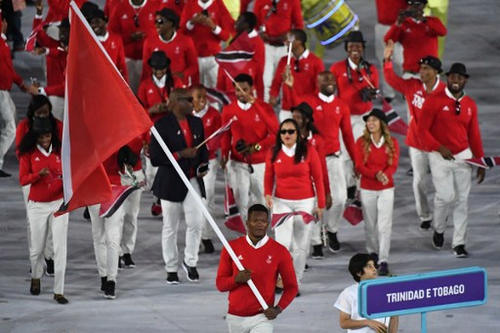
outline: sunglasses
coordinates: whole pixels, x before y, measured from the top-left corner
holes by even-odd
[[[162,19],[156,19],[155,22],[155,24],[160,24],[160,25],[165,23],[166,22]]]
[[[291,135],[297,132],[296,131],[295,129],[281,129],[280,132],[280,134],[285,135],[283,134],[287,134]]]
[[[181,101],[183,100],[189,102],[189,103],[193,103],[193,97],[179,97],[178,100]]]
[[[459,101],[457,99],[455,102],[455,113],[456,115],[460,115],[461,111],[461,105]]]

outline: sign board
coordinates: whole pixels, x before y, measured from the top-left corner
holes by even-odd
[[[364,318],[375,318],[418,313],[470,306],[483,305],[487,300],[487,273],[483,268],[475,267],[466,268],[419,274],[362,281],[358,290],[359,307],[358,311]]]

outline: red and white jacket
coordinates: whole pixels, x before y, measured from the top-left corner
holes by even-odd
[[[384,41],[392,40],[400,43],[403,47],[403,70],[416,73],[419,71],[419,60],[426,56],[431,56],[438,57],[438,37],[447,35],[447,29],[437,17],[428,16],[422,21],[417,21],[413,18],[406,18],[400,26],[393,24],[384,37]]]
[[[207,104],[205,108],[199,112],[192,111],[194,115],[202,119],[205,140],[213,133],[221,127],[221,116],[219,112],[215,109]],[[221,142],[221,137],[219,136],[214,138],[207,142],[207,147],[209,154],[209,160],[216,158],[216,153],[220,148]]]
[[[148,60],[153,52],[160,50],[164,52],[171,61],[171,70],[173,74],[179,73],[183,73],[183,85],[187,87],[198,83],[199,77],[197,54],[194,44],[191,38],[182,34],[177,30],[169,41],[164,40],[157,34],[150,36],[145,40],[143,48],[143,64],[147,64]],[[142,79],[150,76],[152,72],[149,66],[143,66]]]
[[[330,71],[335,75],[337,85],[338,95],[344,102],[348,104],[352,115],[362,115],[370,111],[373,107],[373,103],[369,101],[364,102],[361,97],[360,92],[363,88],[371,87],[367,80],[367,78],[376,89],[379,85],[379,76],[378,71],[374,65],[370,64],[369,69],[369,74],[366,68],[362,68],[360,71],[356,70],[356,65],[348,58],[332,65]]]
[[[110,11],[108,29],[113,32],[121,36],[123,43],[126,57],[131,59],[138,60],[142,59],[143,49],[143,43],[147,37],[157,34],[155,27],[155,12],[160,9],[158,1],[154,0],[146,0],[141,7],[134,7],[129,0],[123,0],[121,1],[115,0],[115,8],[111,8]],[[132,40],[131,35],[137,32],[141,32],[145,33],[145,38],[138,40]]]
[[[271,37],[278,37],[284,35],[294,28],[297,29],[303,29],[304,25],[301,8],[300,0],[281,0],[277,2],[276,11],[274,14],[272,11],[272,0],[256,0],[254,4],[254,12],[257,17],[257,26],[262,29]]]
[[[330,189],[328,171],[326,163],[326,158],[325,143],[322,137],[318,134],[309,133],[309,136],[306,138],[311,146],[314,147],[317,152],[320,159],[324,184],[325,192],[327,195],[331,193]]]
[[[418,123],[418,131],[421,136],[423,143],[427,151],[437,151],[442,144],[446,147],[454,154],[458,154],[468,148],[470,148],[475,158],[480,158],[484,156],[483,148],[478,121],[477,106],[473,99],[466,94],[457,100],[446,87],[444,90],[427,98],[422,109],[422,116]],[[460,113],[456,115],[456,107],[460,104]]]
[[[236,101],[224,107],[222,113],[222,123],[224,124],[234,116],[238,119],[232,123],[230,130],[223,134],[221,144],[222,156],[226,158],[230,155],[231,160],[256,164],[265,162],[267,151],[274,144],[279,124],[273,109],[267,103],[257,100],[252,104],[246,104]],[[237,152],[235,148],[236,144],[241,138],[248,144],[254,144],[258,143],[261,147],[261,150],[246,157]]]
[[[391,25],[395,23],[399,15],[400,11],[406,9],[408,5],[406,0],[376,0],[375,2],[376,6],[378,23],[385,25]],[[376,41],[377,44],[382,41]]]
[[[294,81],[298,83],[295,88],[298,95],[305,95],[313,94],[318,91],[317,82],[318,74],[324,70],[324,66],[322,60],[307,49],[306,49],[299,58],[291,57],[290,66]],[[287,62],[287,56],[283,56],[280,60],[276,69],[270,90],[270,95],[273,97],[278,97],[283,83],[282,73],[284,73]],[[283,94],[283,99],[281,108],[284,110],[290,110],[293,105],[291,96],[287,95],[284,89]],[[295,70],[297,67],[298,71]]]
[[[391,163],[389,163],[389,149],[383,140],[379,142],[379,144],[375,145],[372,139],[369,148],[368,156],[365,162],[364,142],[364,138],[360,137],[356,142],[357,153],[358,155],[356,166],[357,171],[361,174],[360,186],[362,189],[378,191],[394,187],[393,176],[397,169],[399,157],[399,145],[397,139],[391,136],[395,151],[392,156]],[[384,185],[376,179],[376,175],[380,170],[386,175],[389,180],[388,184]]]
[[[10,49],[5,39],[3,33],[0,39],[0,90],[11,91],[12,83],[16,83],[20,88],[23,84],[23,80],[15,70],[13,66]]]
[[[319,208],[325,208],[325,192],[321,162],[315,148],[308,144],[307,151],[307,156],[298,163],[294,161],[295,149],[284,147],[279,151],[274,162],[272,160],[272,149],[268,151],[266,159],[264,182],[264,189],[265,195],[274,195],[275,197],[287,200],[299,200],[311,198],[315,197],[315,188]]]
[[[180,27],[187,36],[191,36],[195,45],[199,57],[204,57],[213,56],[222,50],[220,45],[221,41],[227,41],[233,32],[234,21],[225,6],[222,0],[209,0],[205,3],[199,0],[187,0],[186,5],[183,10],[181,18]],[[194,24],[190,21],[194,15],[202,12],[203,10],[207,11],[209,16],[216,25],[216,28],[213,30],[206,26],[199,24]]]
[[[396,90],[404,94],[410,113],[409,128],[405,143],[409,146],[422,150],[424,150],[424,146],[420,141],[420,134],[417,129],[418,123],[422,116],[422,107],[427,97],[432,94],[440,92],[445,88],[445,84],[437,78],[436,82],[432,89],[432,93],[427,93],[424,83],[419,79],[410,78],[405,80],[396,75],[394,71],[392,62],[388,61],[384,63],[384,76],[389,84]]]
[[[19,178],[21,186],[31,184],[28,200],[39,202],[51,202],[63,198],[62,177],[62,168],[61,164],[60,153],[53,151],[51,146],[48,152],[38,146],[30,152],[22,154],[20,157]],[[49,168],[49,174],[43,177],[39,175],[40,169]]]
[[[117,68],[120,72],[125,80],[128,81],[128,74],[125,59],[125,55],[123,43],[121,37],[117,34],[108,32],[103,36],[96,36],[102,44],[104,48]]]

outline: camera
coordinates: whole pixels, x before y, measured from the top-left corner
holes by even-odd
[[[238,140],[235,146],[235,148],[237,152],[241,152],[247,148],[246,142],[242,139],[241,139],[239,140]]]
[[[360,92],[361,98],[363,102],[367,102],[372,100],[373,98],[374,100],[379,93],[379,90],[377,89],[372,88],[368,87],[366,87],[360,90]]]

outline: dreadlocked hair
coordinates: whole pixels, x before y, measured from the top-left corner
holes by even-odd
[[[380,121],[381,130],[384,141],[384,145],[389,158],[388,159],[388,165],[392,165],[393,161],[393,157],[395,153],[395,149],[394,145],[388,126],[384,121]],[[371,149],[371,135],[366,126],[362,137],[363,139],[363,163],[366,163]]]
[[[275,162],[278,154],[282,147],[281,135],[280,132],[282,128],[285,123],[292,123],[295,128],[297,136],[296,146],[294,158],[294,163],[297,164],[301,162],[304,157],[304,160],[307,156],[307,139],[302,138],[299,131],[298,125],[294,119],[286,119],[281,123],[277,134],[275,146],[272,149],[272,157],[270,161]]]

